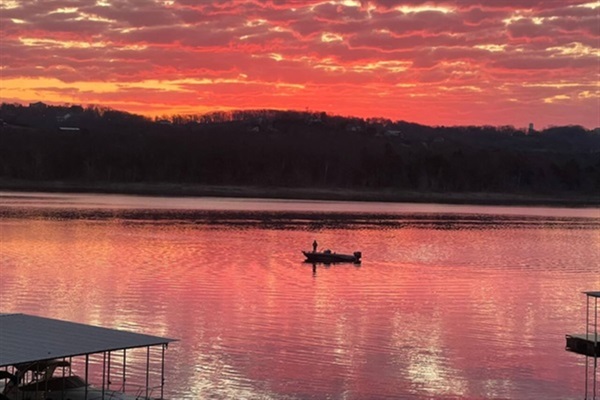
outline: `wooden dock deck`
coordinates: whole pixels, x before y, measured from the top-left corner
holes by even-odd
[[[591,357],[600,357],[600,342],[597,342],[600,338],[593,335],[587,335],[587,339],[585,334],[566,334],[566,350],[579,354],[584,355]]]

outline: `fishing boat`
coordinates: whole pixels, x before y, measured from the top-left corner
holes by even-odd
[[[325,250],[322,252],[318,252],[302,251],[306,258],[306,262],[315,263],[322,263],[326,264],[337,263],[360,263],[362,255],[360,251],[356,251],[352,254],[344,254],[332,252],[331,250]]]

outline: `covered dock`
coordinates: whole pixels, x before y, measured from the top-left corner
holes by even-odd
[[[567,334],[566,337],[566,350],[572,352],[590,357],[600,357],[600,341],[598,319],[598,299],[600,299],[600,291],[588,291],[583,293],[587,296],[586,311],[586,328],[585,333]]]
[[[0,370],[13,371],[18,367],[53,360],[63,360],[79,357],[85,357],[85,382],[88,378],[89,356],[98,354],[102,355],[102,393],[108,390],[111,383],[111,354],[119,351],[119,359],[113,354],[113,366],[118,363],[123,380],[123,387],[126,380],[127,350],[139,348],[146,348],[146,379],[145,397],[148,398],[150,391],[150,347],[161,347],[160,378],[159,387],[161,400],[164,393],[164,362],[165,350],[170,342],[176,341],[176,339],[167,338],[100,327],[24,314],[0,314]],[[86,399],[88,389],[86,385]]]
[[[597,382],[598,358],[600,355],[600,329],[598,317],[598,305],[600,297],[600,291],[588,291],[583,292],[586,296],[586,312],[585,333],[566,334],[566,350],[578,354],[585,356],[585,380],[584,382],[585,400],[597,400]]]

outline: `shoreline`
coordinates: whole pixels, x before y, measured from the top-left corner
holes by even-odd
[[[473,205],[524,206],[576,207],[600,207],[600,195],[586,195],[570,193],[554,194],[484,193],[453,193],[406,191],[390,189],[370,190],[361,190],[341,188],[304,188],[210,185],[163,183],[123,183],[43,181],[0,180],[0,191],[64,193],[87,193],[174,197],[216,197],[300,200],[316,200],[382,202],[455,204]]]

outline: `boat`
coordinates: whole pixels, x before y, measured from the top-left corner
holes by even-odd
[[[344,254],[332,252],[331,250],[325,250],[321,252],[302,251],[306,258],[306,262],[315,263],[322,263],[326,264],[337,263],[348,263],[348,262],[357,264],[361,262],[361,257],[362,255],[360,251],[356,251],[352,254]]]
[[[70,363],[65,360],[54,359],[25,364],[21,364],[13,366],[16,372],[14,375],[4,371],[3,378],[9,379],[2,391],[3,399],[13,400],[28,399],[60,400],[64,399],[75,400],[110,399],[115,400],[134,400],[149,399],[149,397],[126,394],[122,392],[94,386],[87,384],[85,380],[79,376],[72,373]]]
[[[169,343],[177,340],[173,339],[82,324],[23,314],[0,314],[0,396],[0,400],[138,400],[163,399],[165,381],[164,377],[165,351]],[[134,385],[130,383],[129,376],[140,382],[143,376],[127,372],[127,357],[130,351],[146,352],[145,385]],[[103,357],[99,363],[102,373],[101,383],[90,384],[89,377],[90,356]],[[156,382],[156,372],[154,372],[153,387],[150,378],[150,363],[152,353],[155,364],[160,363],[160,381]],[[78,359],[77,365],[83,364],[83,377],[74,374],[71,370],[71,363],[73,359]],[[97,372],[94,377],[99,380]]]

